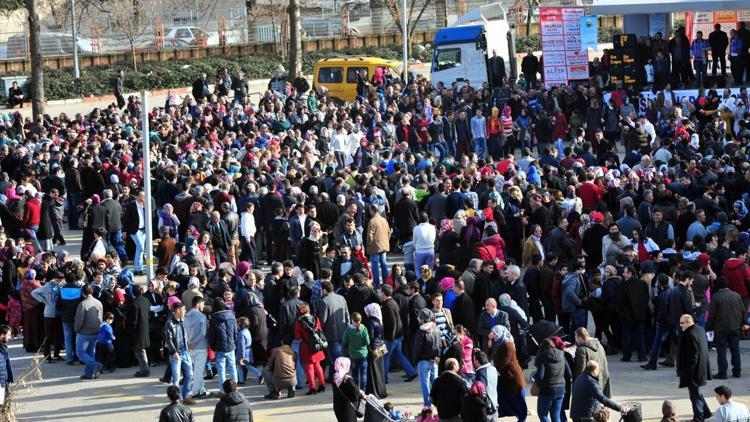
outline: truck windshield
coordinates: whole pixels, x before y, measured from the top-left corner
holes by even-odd
[[[461,48],[449,48],[447,49],[441,49],[437,51],[435,59],[435,67],[437,71],[439,71],[456,67],[459,67],[461,63]]]

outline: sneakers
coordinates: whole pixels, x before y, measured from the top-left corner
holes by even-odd
[[[202,392],[198,394],[193,396],[192,398],[195,399],[205,399],[210,397],[208,393],[206,392]]]
[[[150,376],[150,372],[137,371],[134,375],[134,377],[141,378],[148,377]]]
[[[660,362],[659,363],[660,366],[669,367],[673,367],[675,366],[673,361],[669,360],[665,360]]]
[[[295,389],[290,388],[289,390],[288,388],[287,398],[294,398],[296,396],[296,392]]]
[[[712,376],[713,379],[725,380],[728,379],[727,374],[723,374],[718,373],[714,374]]]
[[[162,383],[167,383],[167,384],[171,383],[171,379],[165,378],[159,378],[158,380]]]
[[[415,374],[408,376],[404,378],[404,382],[410,382],[417,378],[418,376],[419,375],[415,373]]]
[[[641,365],[641,368],[645,370],[657,370],[657,366],[656,365],[648,364],[644,364],[646,365]]]
[[[185,405],[195,405],[198,403],[192,398],[186,398],[182,400],[182,404]]]
[[[279,395],[278,394],[270,393],[264,396],[265,399],[270,400],[277,400],[279,399]]]

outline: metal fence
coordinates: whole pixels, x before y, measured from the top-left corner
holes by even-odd
[[[222,0],[191,5],[195,0],[148,0],[149,9],[141,12],[140,24],[119,25],[113,17],[117,12],[85,7],[75,15],[78,28],[77,45],[79,54],[90,55],[111,53],[130,50],[132,41],[136,51],[151,51],[245,43],[284,43],[288,38],[289,31],[286,9],[287,2],[280,0],[263,0],[248,8],[246,2]],[[302,40],[337,37],[394,33],[400,30],[391,10],[384,6],[388,0],[300,0]],[[410,0],[408,10],[412,10],[411,22],[416,22],[416,31],[431,31],[450,24],[465,12],[489,2],[486,0]],[[51,12],[43,18],[41,41],[43,55],[47,57],[73,55],[72,20],[70,10]],[[5,17],[0,30],[0,59],[27,59],[29,54],[27,28],[23,16]],[[509,18],[524,22],[528,0],[502,0],[501,4],[509,13]],[[559,5],[574,4],[580,0],[543,0],[541,5]],[[133,4],[128,0],[113,0],[113,4]],[[371,7],[372,2],[381,7]],[[416,17],[420,12],[421,16],[417,22]]]

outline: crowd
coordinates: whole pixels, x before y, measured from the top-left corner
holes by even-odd
[[[332,390],[336,419],[350,422],[365,412],[364,397],[385,398],[396,369],[422,393],[422,421],[481,421],[500,416],[527,417],[527,389],[538,395],[536,412],[542,420],[608,420],[602,405],[623,413],[635,408],[612,401],[607,358],[641,362],[644,371],[676,366],[680,387],[688,388],[697,422],[712,414],[699,390],[709,378],[741,377],[739,347],[750,301],[750,212],[749,112],[747,95],[704,90],[693,100],[676,104],[668,84],[646,110],[636,110],[631,86],[605,95],[595,87],[571,86],[514,91],[502,102],[486,87],[434,87],[419,76],[403,87],[396,79],[358,75],[358,100],[341,105],[303,79],[275,82],[258,102],[250,101],[244,81],[222,69],[213,88],[204,74],[185,98],[169,93],[164,105],[148,111],[150,132],[140,133],[140,103],[136,97],[87,114],[44,116],[36,123],[15,112],[3,114],[0,127],[1,315],[31,354],[41,349],[48,363],[86,364],[82,379],[137,365],[136,377],[151,377],[154,366],[165,362],[160,381],[173,384],[162,420],[188,420],[194,400],[219,395],[220,419],[253,417],[237,386],[253,380],[266,385],[268,401],[292,397],[306,385],[308,396]],[[61,229],[66,218],[70,230],[84,230],[79,260],[54,247],[65,243]],[[719,395],[725,420],[747,416],[747,409],[731,400],[731,390],[725,386]],[[151,139],[153,192],[143,192],[143,135]],[[133,281],[144,272],[145,248],[155,248],[157,275],[144,286]],[[708,366],[708,341],[718,352],[718,373]],[[145,243],[148,220],[159,234],[153,245]],[[535,369],[528,388],[523,369]],[[387,405],[393,419],[405,413]]]

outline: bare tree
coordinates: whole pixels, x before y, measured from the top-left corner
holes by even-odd
[[[0,11],[7,13],[13,13],[19,11],[25,12],[29,27],[29,53],[31,61],[31,72],[30,93],[34,122],[40,122],[45,109],[44,75],[43,66],[43,60],[40,37],[41,25],[39,14],[40,8],[40,0],[4,0],[0,2]]]
[[[136,41],[148,32],[151,26],[151,22],[150,17],[154,16],[158,6],[159,1],[155,0],[147,0],[142,2],[139,0],[114,0],[109,3],[108,13],[112,26],[123,35],[129,44],[132,58],[133,70],[137,72],[137,58],[135,46]]]
[[[289,37],[289,66],[288,70],[289,74],[289,80],[293,80],[302,67],[302,55],[301,32],[300,9],[298,0],[289,0],[288,11]]]
[[[411,51],[412,37],[422,16],[433,0],[423,0],[423,3],[419,7],[417,4],[417,0],[411,0],[407,10],[407,18],[406,27],[408,35],[409,47]],[[401,0],[385,0],[386,7],[400,33],[404,33],[404,29],[402,21],[402,17]]]

